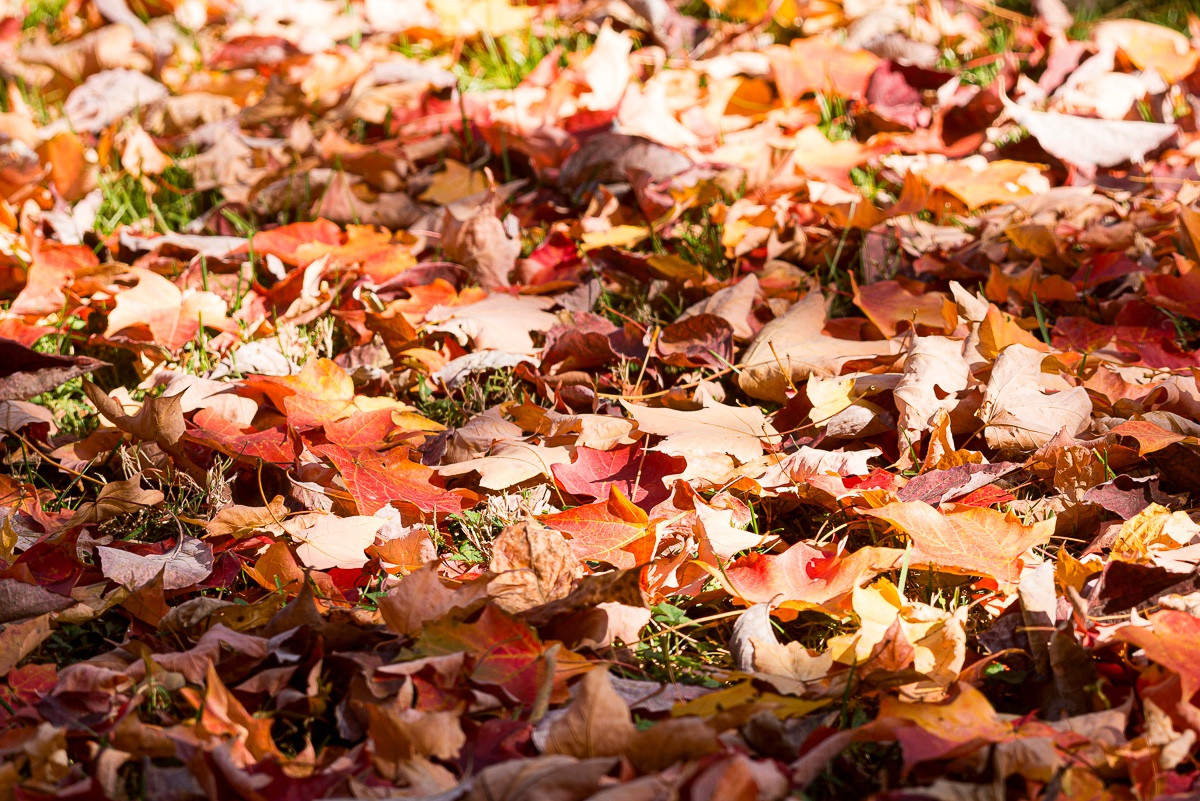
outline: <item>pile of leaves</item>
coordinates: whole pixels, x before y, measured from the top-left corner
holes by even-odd
[[[1200,485],[1200,23],[1169,4],[1147,19],[1077,19],[1060,3],[821,0],[606,0],[523,5],[505,0],[9,0],[0,5],[0,376],[0,799],[712,799],[1192,799],[1200,789],[1200,528],[1191,510]]]

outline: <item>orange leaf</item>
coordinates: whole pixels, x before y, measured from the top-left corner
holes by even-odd
[[[882,60],[868,51],[847,49],[829,39],[819,37],[795,38],[788,47],[779,45],[768,48],[767,53],[780,97],[789,105],[807,93],[831,94],[849,98],[863,98],[869,81]]]
[[[188,290],[181,291],[174,283],[145,268],[133,267],[128,271],[139,279],[135,286],[116,294],[116,308],[109,313],[105,336],[110,337],[119,334],[134,340],[151,341],[173,352],[178,351],[204,328],[235,330],[226,316],[227,303],[216,294],[204,291]]]
[[[649,519],[646,513],[631,502],[616,486],[609,487],[609,497],[607,501],[588,504],[541,518],[546,525],[562,532],[570,537],[569,545],[581,561],[603,561],[620,568],[629,568],[648,561],[653,555],[655,539],[652,533],[648,533]]]
[[[899,323],[906,322],[913,326],[921,326],[941,332],[946,328],[944,309],[950,301],[939,292],[913,293],[902,281],[894,280],[874,282],[860,287],[852,274],[853,302],[860,308],[882,333],[889,337],[896,336]]]
[[[247,250],[251,250],[257,255],[273,255],[290,266],[300,266],[307,263],[299,254],[300,247],[316,242],[333,246],[341,243],[341,232],[338,226],[328,220],[319,218],[315,221],[293,223],[267,231],[258,232],[253,237]],[[318,253],[310,258],[309,261],[322,254]]]
[[[416,509],[418,516],[436,513],[440,515],[456,514],[473,505],[470,500],[457,492],[447,490],[433,468],[409,460],[407,448],[398,448],[381,454],[366,448],[352,451],[333,443],[312,449],[330,459],[341,475],[361,514],[371,515],[392,502],[403,509]]]
[[[243,381],[246,386],[264,393],[275,407],[286,414],[291,425],[303,429],[312,428],[347,417],[355,412],[353,380],[341,367],[330,359],[314,359],[306,362],[299,374],[287,376],[249,376]]]
[[[781,554],[775,555],[752,553],[733,561],[722,571],[710,570],[729,592],[749,604],[766,603],[797,609],[818,606],[851,592],[862,582],[899,565],[904,553],[899,549],[867,547],[849,554],[826,553],[805,543],[797,543]]]
[[[1143,649],[1147,658],[1180,676],[1183,701],[1188,701],[1200,688],[1200,619],[1188,613],[1175,610],[1162,610],[1150,616],[1151,626],[1124,626],[1115,633],[1116,638],[1133,644]]]
[[[990,204],[1011,202],[1044,189],[1044,180],[1041,175],[1042,165],[1006,160],[988,162],[969,160],[959,160],[930,165],[919,174],[933,189],[941,189],[958,199],[971,211]]]
[[[877,509],[863,510],[864,514],[885,520],[910,537],[914,545],[910,563],[953,572],[992,577],[1004,584],[1013,585],[1019,578],[1022,565],[1021,558],[1031,547],[1047,543],[1054,529],[1054,520],[1047,520],[1027,527],[1014,517],[989,508],[966,507],[956,504],[942,504],[942,512],[923,501],[891,502]]]

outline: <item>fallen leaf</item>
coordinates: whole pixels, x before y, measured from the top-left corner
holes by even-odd
[[[490,582],[488,591],[498,605],[507,612],[514,614],[568,596],[575,581],[583,572],[578,559],[565,538],[556,531],[525,522],[507,526],[493,542],[489,569],[498,575]]]
[[[1013,515],[986,508],[966,507],[956,504],[944,504],[941,512],[923,501],[892,502],[879,508],[863,510],[863,514],[884,520],[909,537],[913,546],[910,563],[953,572],[992,577],[1006,585],[1013,585],[1019,578],[1024,556],[1031,547],[1047,544],[1054,529],[1054,520],[1048,520],[1026,526]]]
[[[27,400],[57,387],[71,379],[108,366],[105,362],[85,356],[64,356],[40,353],[11,339],[0,338],[0,400]]]
[[[1078,117],[1054,112],[1035,111],[1013,103],[1001,95],[1007,112],[1016,122],[1025,127],[1046,151],[1057,158],[1083,168],[1111,167],[1126,162],[1143,163],[1147,155],[1165,144],[1178,134],[1179,128],[1173,124],[1140,121],[1108,120]]]
[[[338,517],[333,515],[320,514],[291,519],[285,527],[296,545],[296,555],[302,564],[314,569],[323,570],[335,567],[345,569],[356,569],[366,564],[368,558],[364,552],[375,541],[375,537],[386,521],[382,518],[363,516]]]
[[[227,307],[225,301],[213,293],[188,289],[183,291],[170,281],[147,269],[135,267],[129,273],[137,278],[137,285],[117,294],[116,307],[109,313],[105,337],[120,335],[136,340],[149,340],[175,352],[194,339],[205,328],[227,329],[232,325],[226,316]]]
[[[586,758],[620,755],[626,750],[637,731],[628,707],[609,681],[607,670],[600,668],[587,672],[579,683],[576,696],[564,715],[551,725],[545,749],[546,753]]]
[[[742,359],[744,366],[738,378],[739,387],[751,397],[783,403],[787,398],[787,389],[814,375],[825,376],[838,374],[845,363],[859,359],[869,360],[898,353],[898,345],[893,341],[863,342],[838,339],[822,334],[826,323],[825,302],[820,293],[811,292],[782,315],[763,327]]]
[[[174,547],[161,554],[140,555],[125,549],[105,546],[97,547],[103,574],[117,583],[131,587],[139,587],[155,579],[161,572],[163,588],[167,590],[175,590],[193,586],[211,575],[213,567],[213,553],[211,547],[202,541],[192,537],[181,537]]]
[[[654,539],[652,531],[648,531],[649,521],[647,514],[632,503],[613,484],[606,501],[576,507],[572,509],[543,517],[541,521],[551,528],[570,536],[569,545],[579,561],[603,561],[619,568],[629,568],[648,561],[652,554]]]
[[[1049,394],[1041,388],[1042,365],[1046,354],[1023,345],[1011,345],[997,357],[977,415],[985,424],[984,435],[989,447],[999,450],[1030,451],[1042,446],[1061,430],[1066,430],[1068,436],[1077,436],[1087,428],[1091,420],[1092,402],[1083,387],[1072,387]]]

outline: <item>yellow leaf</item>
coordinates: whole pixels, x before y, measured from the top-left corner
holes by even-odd
[[[463,198],[486,191],[488,185],[486,178],[481,172],[472,170],[460,162],[453,160],[446,160],[444,170],[434,175],[432,183],[420,196],[421,200],[441,205],[447,205]]]
[[[431,0],[430,6],[442,23],[443,32],[449,35],[468,37],[485,34],[495,37],[527,29],[534,13],[533,7],[513,6],[504,0]]]
[[[649,231],[645,227],[629,225],[618,225],[606,231],[584,233],[581,238],[584,250],[609,246],[614,247],[631,247],[649,237]]]
[[[671,709],[672,717],[697,716],[707,719],[724,711],[751,704],[772,706],[775,715],[781,718],[802,717],[831,703],[830,699],[807,700],[756,689],[752,681],[747,680],[704,695],[685,703],[678,704]]]

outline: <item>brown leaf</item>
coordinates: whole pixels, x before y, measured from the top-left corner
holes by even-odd
[[[85,356],[64,356],[40,353],[13,340],[0,337],[0,400],[26,400],[56,387],[75,377],[106,367],[108,363]]]
[[[593,796],[619,762],[613,758],[600,758],[581,760],[559,755],[549,755],[539,757],[511,760],[486,768],[473,780],[470,792],[464,797],[464,801],[524,801],[528,799],[546,799],[556,801],[582,801]]]
[[[588,758],[619,755],[625,752],[637,732],[627,705],[613,688],[606,669],[600,668],[587,672],[577,687],[577,694],[565,714],[551,725],[545,749],[547,754],[563,754],[583,759]]]
[[[95,385],[85,379],[83,385],[85,393],[94,406],[120,430],[142,440],[158,443],[166,449],[174,447],[186,431],[180,396],[156,397],[147,398],[136,415],[131,416],[125,413],[121,405]]]
[[[52,612],[60,611],[74,604],[74,600],[45,589],[37,585],[9,578],[2,578],[0,582],[0,624],[21,620]]]
[[[493,542],[492,557],[489,569],[498,574],[489,584],[489,594],[502,609],[513,614],[565,597],[570,593],[575,579],[583,574],[583,568],[568,542],[559,532],[528,522],[507,526]]]
[[[288,510],[282,496],[276,495],[267,506],[259,507],[231,505],[222,509],[204,526],[208,536],[233,536],[237,538],[243,538],[259,531],[281,534],[284,530],[282,525],[288,515]]]
[[[564,186],[578,189],[590,183],[618,183],[628,181],[630,173],[635,170],[648,173],[653,180],[665,178],[683,171],[692,165],[691,159],[681,153],[642,137],[611,133],[605,133],[592,138],[564,162],[559,174],[559,183]]]
[[[449,208],[445,213],[443,225],[443,243],[447,258],[466,267],[473,279],[486,290],[509,286],[511,274],[521,253],[521,240],[498,216],[498,200],[494,190],[483,203],[464,220],[459,220]]]
[[[86,501],[77,508],[75,513],[66,524],[65,528],[94,524],[126,514],[150,509],[163,502],[164,496],[160,490],[146,490],[141,488],[141,476],[137,475],[123,481],[109,482],[103,486],[93,501]]]
[[[370,705],[367,710],[369,721],[368,728],[375,768],[385,777],[393,779],[401,773],[401,763],[432,758],[443,760],[454,760],[467,741],[457,713],[446,711],[422,711],[414,709],[398,709],[391,705]]]
[[[0,630],[0,673],[7,673],[15,667],[51,635],[50,614],[46,613],[23,621],[10,623]]]
[[[446,586],[438,576],[438,562],[431,562],[422,568],[407,575],[385,596],[379,600],[379,608],[385,622],[395,632],[409,636],[419,634],[426,623],[439,618],[454,610],[467,610],[488,598],[485,582],[473,582],[457,589]]]
[[[140,555],[124,549],[105,546],[97,547],[103,574],[117,583],[132,587],[140,587],[163,573],[163,588],[169,590],[180,589],[192,586],[208,577],[212,573],[213,553],[210,546],[198,539],[183,536],[175,547],[161,554]]]

